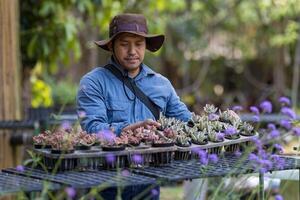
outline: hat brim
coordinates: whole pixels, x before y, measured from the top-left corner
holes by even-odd
[[[142,33],[133,32],[129,31],[125,31],[123,32],[118,32],[118,33],[114,35],[110,38],[106,40],[95,41],[95,44],[102,48],[103,49],[107,51],[110,51],[108,45],[116,36],[122,33],[130,33],[144,37],[145,37],[146,41],[146,49],[147,49],[152,52],[155,52],[160,49],[164,41],[165,37],[164,35],[150,35]]]

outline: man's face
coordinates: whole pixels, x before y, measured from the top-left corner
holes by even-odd
[[[137,75],[139,71],[139,67],[142,62],[143,61],[146,47],[146,42],[144,37],[129,33],[122,33],[115,39],[114,46],[114,50],[115,56],[119,62],[123,67],[129,71],[129,73],[135,76]]]

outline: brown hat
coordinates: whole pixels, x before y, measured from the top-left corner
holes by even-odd
[[[121,14],[116,16],[115,16],[110,23],[109,30],[109,39],[105,40],[95,41],[96,44],[103,49],[109,51],[108,45],[118,34],[123,33],[132,33],[141,36],[145,37],[146,41],[146,48],[151,51],[154,52],[160,49],[164,41],[164,35],[149,35],[148,32],[147,24],[146,20],[144,16],[140,14]]]

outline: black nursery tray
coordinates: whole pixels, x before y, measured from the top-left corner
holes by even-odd
[[[122,151],[103,151],[101,148],[97,147],[92,147],[91,150],[84,151],[80,150],[75,150],[74,153],[66,154],[52,154],[50,149],[34,149],[35,152],[42,156],[49,158],[57,159],[62,158],[66,159],[79,158],[93,158],[97,157],[97,158],[101,157],[105,157],[108,155],[114,154],[116,156],[139,154],[139,155],[152,153],[167,152],[171,152],[176,150],[176,146],[166,147],[154,147],[144,146],[140,145],[140,146],[132,148],[130,147],[126,147],[126,149]]]
[[[229,145],[243,143],[249,141],[251,141],[253,138],[258,136],[258,133],[254,134],[256,135],[250,136],[244,136],[240,135],[240,138],[236,139],[227,139],[225,138],[223,142],[212,142],[208,141],[208,143],[203,145],[198,145],[191,143],[193,144],[189,147],[181,147],[177,146],[177,151],[187,151],[195,149],[209,149],[217,147],[227,146]]]

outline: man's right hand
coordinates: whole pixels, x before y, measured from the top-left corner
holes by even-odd
[[[123,127],[123,131],[132,130],[137,129],[135,128],[143,127],[147,129],[152,129],[154,125],[154,127],[160,127],[161,125],[161,124],[151,119],[147,119],[147,120],[135,123],[125,127],[124,129]]]

